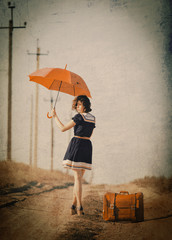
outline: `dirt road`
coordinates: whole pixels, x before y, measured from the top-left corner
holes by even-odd
[[[139,186],[135,183],[131,183],[123,185],[94,185],[84,184],[83,189],[84,199],[83,204],[85,212],[85,216],[71,216],[69,211],[71,204],[73,186],[71,181],[63,181],[58,183],[51,178],[51,182],[47,177],[46,181],[38,182],[37,180],[28,182],[22,186],[9,185],[1,187],[0,194],[0,240],[24,240],[40,239],[53,240],[63,239],[67,240],[98,239],[96,240],[117,239],[124,239],[149,240],[172,239],[172,191],[167,191],[163,193],[156,188],[149,186]],[[103,201],[103,196],[107,191],[118,192],[122,190],[126,190],[133,193],[142,191],[144,195],[145,221],[140,223],[122,222],[105,222],[102,217]]]

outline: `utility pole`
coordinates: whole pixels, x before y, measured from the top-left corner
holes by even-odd
[[[53,165],[54,160],[53,162],[53,158],[54,154],[53,156],[54,149],[53,151],[54,147],[54,131],[53,122],[53,118],[51,118],[51,171],[53,171],[54,165],[53,167],[54,163]],[[51,109],[53,108],[53,99],[51,91],[50,90],[50,95]],[[44,99],[44,100],[45,101],[47,101],[45,102],[50,101],[45,98]]]
[[[38,106],[39,102],[38,103],[39,97],[39,87],[37,83],[36,85],[35,102],[35,124],[34,141],[34,168],[37,168],[37,156],[38,140],[38,110],[39,110]],[[39,69],[39,65],[40,55],[48,55],[48,53],[44,54],[40,53],[40,49],[38,45],[39,41],[39,39],[37,39],[37,52],[35,53],[31,53],[27,52],[29,56],[30,55],[36,55],[37,66],[37,70]]]
[[[0,27],[0,29],[9,29],[9,55],[8,72],[8,121],[7,138],[7,160],[11,161],[11,156],[12,134],[12,52],[13,34],[13,29],[20,28],[26,28],[26,22],[24,22],[24,26],[13,26],[13,10],[15,7],[14,3],[8,2],[8,8],[12,9],[11,10],[11,18],[9,21],[9,26],[7,27]]]
[[[30,124],[30,154],[29,161],[31,167],[32,165],[32,139],[33,125],[33,95],[31,95],[31,109]]]
[[[53,122],[53,118],[51,118],[51,171],[53,171],[53,153],[54,141],[54,137]],[[51,110],[53,107],[53,98],[51,95]]]

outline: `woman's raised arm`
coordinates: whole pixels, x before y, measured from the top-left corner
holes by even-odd
[[[54,116],[57,125],[62,132],[64,132],[70,129],[76,125],[76,123],[72,120],[65,125],[61,122],[56,113],[54,108],[53,107],[51,114],[53,118]]]

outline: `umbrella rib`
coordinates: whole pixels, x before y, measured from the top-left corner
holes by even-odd
[[[73,84],[74,93],[74,97],[75,95],[75,86]]]
[[[51,88],[55,80],[53,81],[52,82],[48,89],[52,89]]]

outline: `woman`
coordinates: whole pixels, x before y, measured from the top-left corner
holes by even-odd
[[[91,170],[92,162],[92,144],[90,138],[92,134],[95,127],[95,118],[91,113],[90,115],[91,109],[91,105],[90,101],[87,96],[81,95],[76,97],[73,101],[72,109],[78,112],[67,125],[63,125],[59,119],[54,108],[52,111],[52,116],[54,117],[58,127],[59,127],[62,132],[66,131],[74,127],[74,136],[71,140],[69,144],[68,148],[64,157],[63,164],[64,167],[71,168],[74,172],[74,178],[73,201],[71,208],[71,214],[73,215],[75,214],[82,215],[84,214],[82,204],[82,180],[85,170]]]

